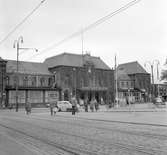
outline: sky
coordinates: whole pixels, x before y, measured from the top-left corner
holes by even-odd
[[[83,39],[83,49],[84,53],[89,53],[93,56],[99,56],[110,68],[114,67],[114,58],[117,54],[117,63],[119,64],[134,61],[138,61],[142,66],[146,63],[145,69],[149,72],[151,71],[150,66],[154,61],[154,70],[157,66],[155,60],[159,60],[160,64],[158,66],[160,70],[164,68],[165,59],[167,58],[167,0],[142,0],[137,3],[126,10],[114,16],[108,20],[84,33],[69,40],[60,45],[40,53],[41,52],[48,47],[61,41],[75,32],[80,31],[85,27],[130,2],[132,0],[46,0],[35,12],[2,43],[0,45],[0,56],[4,59],[9,59],[16,60],[16,49],[13,48],[14,40],[18,40],[19,36],[23,36],[24,42],[20,47],[33,48],[38,48],[38,53],[32,50],[19,51],[19,60],[26,61],[43,62],[46,58],[66,52],[80,54],[82,54],[82,37]],[[19,23],[42,1],[40,0],[0,0],[0,41]]]

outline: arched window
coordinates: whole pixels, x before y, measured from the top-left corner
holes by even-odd
[[[28,86],[28,77],[26,75],[23,79],[23,86]]]
[[[6,76],[6,85],[9,85],[9,78],[10,77]]]

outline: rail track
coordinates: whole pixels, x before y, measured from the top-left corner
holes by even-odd
[[[159,149],[153,149],[147,148],[143,146],[139,146],[127,144],[122,143],[118,142],[105,141],[98,139],[91,138],[79,135],[69,133],[65,132],[50,128],[40,126],[40,128],[42,128],[47,131],[62,135],[65,135],[78,138],[83,139],[89,142],[104,143],[107,145],[109,144],[110,145],[121,150],[125,150],[129,151],[138,152],[142,154],[147,154],[151,155],[158,154],[167,154],[167,152],[165,152]],[[31,137],[31,138],[39,141],[47,145],[49,145],[55,147],[64,151],[67,153],[74,155],[78,155],[82,154],[89,155],[98,155],[99,153],[98,153],[95,151],[90,151],[86,149],[82,149],[74,147],[71,147],[67,145],[65,145],[61,143],[55,142],[46,138],[46,137],[41,136],[32,134],[33,133],[28,133],[10,126],[0,123],[0,127],[1,126],[8,129],[23,135],[27,137]],[[32,117],[33,119],[40,120],[50,121],[54,121],[55,120],[44,119],[40,118]],[[109,129],[98,127],[93,127],[96,128],[104,130],[108,130]],[[131,132],[126,132],[126,134],[132,134]],[[100,152],[100,154],[104,155],[107,155],[104,153]],[[117,130],[114,132],[124,132],[122,131],[117,131]],[[87,126],[83,125],[85,127],[89,127]],[[141,136],[145,136],[147,135],[143,135]],[[156,137],[155,137],[153,138],[158,138]],[[138,134],[136,133],[135,133],[134,134]],[[76,126],[76,123],[75,124]],[[79,125],[80,127],[80,124]]]
[[[110,128],[100,127],[96,125],[90,125],[92,126],[85,124],[87,123],[83,124],[76,122],[70,122],[66,121],[66,122],[60,120],[56,120],[56,123],[57,122],[63,124],[65,123],[71,125],[71,124],[76,125],[80,125],[78,126],[93,128],[102,130],[106,131],[110,131],[122,133],[132,135],[142,136],[145,137],[150,138],[154,139],[153,138],[161,140],[167,140],[167,135],[165,134],[152,134],[147,132],[143,132],[139,131],[141,132],[134,131],[130,130],[132,131],[122,130],[124,129]],[[39,120],[54,122],[55,122],[55,120],[48,119],[44,118],[35,117],[33,116],[34,119]],[[104,121],[106,120],[102,121],[100,119],[100,122],[115,123],[120,123],[120,122],[118,121]],[[83,120],[89,120],[94,121],[94,119],[81,118]],[[130,123],[131,125],[141,125],[139,126],[143,125],[141,123],[137,124],[138,123],[132,124]],[[148,124],[145,126],[151,126],[155,127],[154,125]],[[128,123],[130,122],[125,123],[123,124],[130,124]],[[97,118],[95,121],[99,121]],[[65,117],[63,116],[57,116],[60,117]],[[76,118],[79,119],[80,119],[80,118]],[[123,123],[121,122],[121,123],[121,124]]]

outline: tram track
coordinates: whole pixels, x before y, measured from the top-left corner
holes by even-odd
[[[45,138],[40,137],[42,136],[33,135],[32,133],[30,134],[28,134],[28,133],[17,129],[3,124],[1,123],[0,122],[0,126],[9,130],[11,130],[18,134],[20,134],[25,137],[23,138],[27,140],[25,141],[27,141],[31,143],[33,142],[30,142],[31,141],[26,138],[31,138],[38,141],[50,146],[55,147],[71,155],[97,155],[97,154],[91,151],[91,152],[87,150],[83,150],[76,148],[69,147],[69,146],[58,143],[56,143],[52,141]],[[107,154],[102,154],[105,155]],[[60,153],[59,155],[61,155]]]
[[[65,124],[63,123],[69,124],[78,125],[84,127],[89,127],[106,131],[110,131],[117,132],[125,134],[134,135],[141,136],[153,139],[153,138],[156,139],[163,140],[167,140],[167,135],[163,134],[153,134],[146,132],[128,131],[124,130],[115,128],[109,128],[101,127],[94,125],[95,126],[91,125],[92,126],[88,125],[79,123],[75,122],[71,122],[73,123],[67,121],[65,122],[58,120],[56,120],[58,123]],[[42,120],[46,121],[55,122],[55,120],[54,120],[43,118],[33,117],[35,116],[32,117],[37,120]],[[90,119],[84,118],[81,119],[84,120],[90,120]],[[107,121],[99,121],[101,122],[105,122]],[[63,116],[57,116],[60,117],[65,117]],[[91,119],[91,120],[95,121],[94,120],[94,119]],[[110,123],[112,123],[112,121],[109,122]],[[114,123],[116,123],[115,120]],[[139,124],[134,124],[137,125]],[[100,120],[96,120],[98,121]],[[118,121],[117,123],[119,123]],[[127,124],[129,124],[128,122]],[[141,125],[140,123],[139,125]],[[108,120],[107,122],[108,123]]]
[[[105,141],[97,139],[93,139],[88,137],[72,134],[67,133],[62,131],[60,131],[53,129],[45,127],[39,127],[42,128],[45,130],[55,133],[69,136],[76,137],[81,139],[85,139],[86,141],[93,142],[104,143],[108,144],[108,142],[111,146],[116,147],[120,149],[131,151],[139,152],[143,154],[150,154],[148,155],[159,154],[161,152],[162,154],[166,154],[167,152],[164,153],[164,151],[157,149],[153,149],[147,148],[143,146],[139,146],[127,144],[119,143],[120,142],[115,142],[113,143],[109,141]],[[85,154],[96,155],[99,153],[90,151],[77,148],[72,148],[66,145],[60,144],[61,143],[56,143],[48,139],[43,138],[45,137],[36,136],[38,135],[29,134],[26,132],[21,131],[12,127],[5,125],[1,123],[0,126],[2,126],[9,129],[21,134],[25,135],[32,138],[40,141],[48,145],[50,145],[56,147],[65,151],[71,154],[77,155],[80,154]],[[39,120],[43,120],[45,119],[41,119]],[[106,155],[105,153],[102,155]],[[40,119],[35,118],[38,120]],[[50,121],[52,121],[51,119]],[[102,154],[101,152],[100,154]]]

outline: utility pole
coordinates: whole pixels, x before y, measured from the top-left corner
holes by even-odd
[[[115,105],[118,106],[118,92],[117,79],[117,65],[116,54],[115,57]]]
[[[18,94],[19,80],[19,50],[29,50],[33,49],[34,51],[34,48],[20,48],[20,43],[23,43],[23,37],[21,36],[17,39],[19,40],[15,40],[13,46],[13,48],[16,48],[17,54],[17,61],[16,76],[16,112],[18,112],[19,107],[18,98]],[[36,52],[39,50],[35,49]]]
[[[159,62],[159,60],[156,59],[151,62],[149,61],[146,61],[144,65],[146,68],[146,64],[149,64],[151,68],[152,84],[152,96],[153,98],[155,94],[154,93],[154,65],[156,62],[158,66]],[[158,74],[158,69],[157,72]]]

